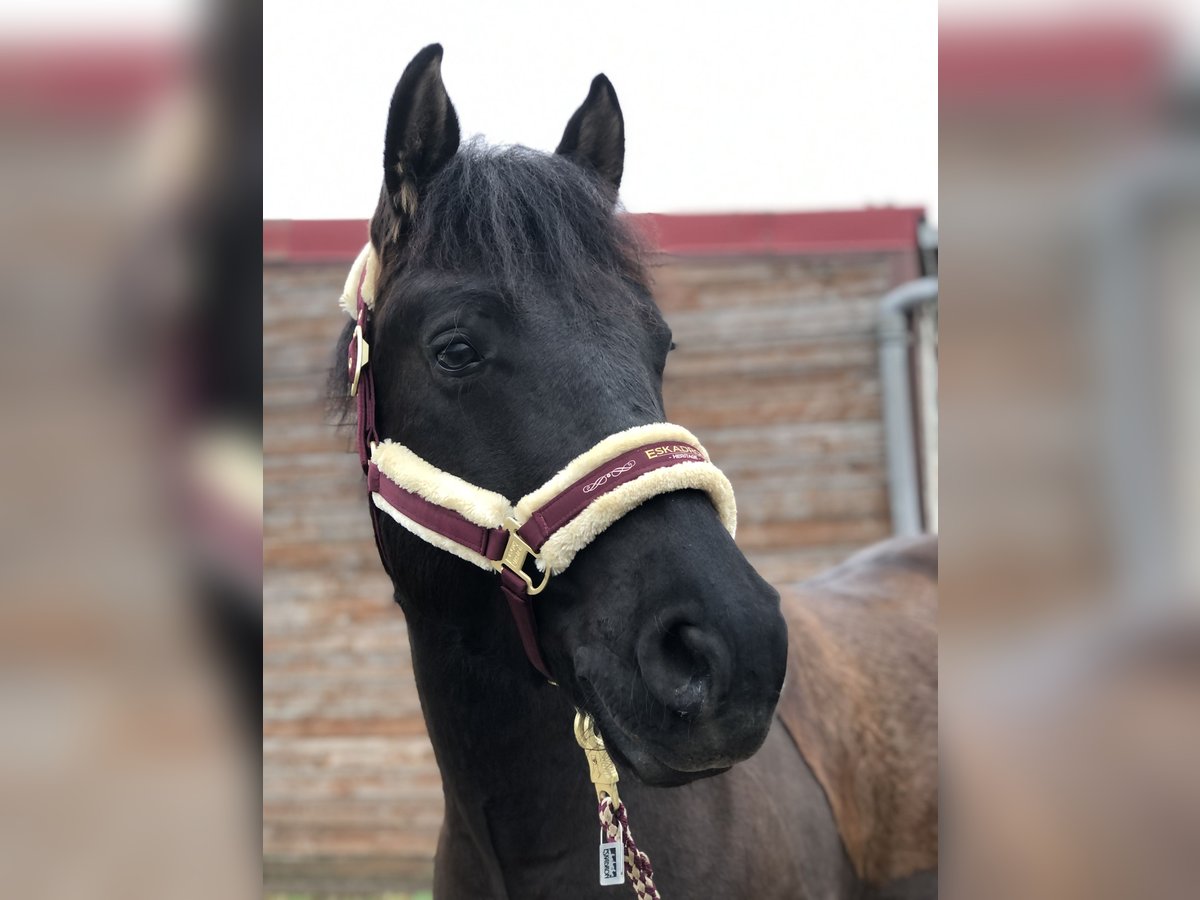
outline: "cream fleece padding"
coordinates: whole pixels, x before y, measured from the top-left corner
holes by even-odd
[[[352,319],[357,319],[357,301],[359,284],[365,268],[366,278],[362,283],[363,299],[368,308],[373,310],[379,269],[379,259],[372,244],[368,241],[354,262],[347,277],[339,305]]]
[[[373,446],[371,458],[381,472],[398,485],[432,503],[455,511],[474,524],[487,528],[500,527],[513,509],[508,499],[499,494],[476,486],[438,468],[417,455],[404,445],[386,440]]]
[[[688,430],[668,422],[638,426],[610,436],[576,458],[543,485],[512,506],[503,495],[475,486],[432,465],[403,445],[387,440],[372,447],[371,459],[388,479],[434,504],[454,510],[476,526],[498,528],[510,517],[523,525],[533,513],[591,471],[626,452],[647,444],[673,442],[690,444],[699,450],[706,462],[685,462],[643,474],[597,498],[587,508],[548,539],[540,551],[537,567],[557,575],[567,568],[577,553],[614,522],[655,495],[681,489],[698,489],[707,492],[730,535],[736,532],[736,506],[732,486],[722,472],[708,461],[708,453]],[[416,523],[391,506],[379,493],[372,493],[373,503],[401,526],[431,544],[484,569],[493,569],[493,564],[482,556]]]
[[[673,441],[689,444],[699,450],[707,462],[709,456],[696,437],[683,427],[668,423],[653,423],[633,427],[609,436],[571,461],[546,483],[520,500],[517,505],[517,521],[524,523],[539,509],[571,485],[599,466],[625,452],[650,443]]]
[[[488,571],[494,571],[494,564],[484,556],[473,551],[456,542],[442,536],[413,521],[397,510],[377,492],[372,494],[372,500],[377,508],[382,511],[407,530],[428,543]]]
[[[536,565],[539,570],[549,570],[553,576],[565,570],[577,554],[610,525],[650,498],[669,491],[692,488],[706,491],[712,500],[720,518],[732,536],[736,530],[736,506],[732,486],[720,470],[708,462],[683,463],[646,473],[598,498],[577,516],[553,534],[542,547]]]

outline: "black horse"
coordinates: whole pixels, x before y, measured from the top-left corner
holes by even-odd
[[[380,542],[408,623],[417,687],[444,784],[446,812],[435,867],[435,895],[441,898],[615,897],[629,889],[598,886],[596,799],[571,726],[575,707],[592,712],[622,774],[621,791],[640,845],[652,858],[663,897],[851,897],[912,872],[876,866],[839,834],[835,785],[823,784],[776,713],[789,662],[788,633],[778,594],[749,565],[700,491],[678,491],[653,498],[606,530],[534,601],[541,649],[558,686],[549,685],[527,662],[495,577],[431,546],[385,518]],[[523,496],[601,438],[634,425],[665,421],[661,384],[672,336],[652,298],[638,242],[616,211],[624,158],[624,124],[614,88],[602,74],[568,124],[555,154],[461,142],[457,117],[441,79],[442,48],[433,44],[414,57],[394,90],[387,124],[381,196],[369,232],[380,261],[372,348],[378,429],[446,471],[511,498]],[[334,389],[344,395],[347,330],[339,347]],[[916,875],[902,884],[927,889],[934,883]]]

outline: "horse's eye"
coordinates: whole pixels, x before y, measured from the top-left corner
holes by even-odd
[[[456,340],[449,344],[438,353],[437,360],[439,366],[443,369],[449,371],[460,371],[480,359],[479,355],[469,343],[461,340]]]

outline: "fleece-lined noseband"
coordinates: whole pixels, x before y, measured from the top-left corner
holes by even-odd
[[[530,598],[543,590],[551,576],[565,571],[577,553],[614,522],[650,498],[671,491],[698,488],[709,495],[725,527],[733,534],[736,526],[736,508],[731,485],[694,436],[684,428],[667,423],[644,424],[609,436],[570,462],[550,480],[514,504],[501,495],[444,472],[403,445],[387,439],[380,440],[375,427],[375,401],[369,341],[379,265],[373,246],[368,242],[352,267],[341,300],[342,308],[357,321],[347,360],[351,396],[356,398],[358,451],[367,480],[375,539],[385,569],[389,568],[380,532],[380,512],[428,543],[500,576],[500,586],[516,624],[527,658],[548,680],[552,677],[540,652]],[[530,556],[541,575],[536,580],[524,569]]]

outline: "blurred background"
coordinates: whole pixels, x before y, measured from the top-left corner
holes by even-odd
[[[942,560],[940,600],[943,888],[953,895],[1035,898],[1194,897],[1200,873],[1200,533],[1200,255],[1200,11],[1195,4],[983,4],[943,8],[940,54],[940,161],[947,303],[942,318]]]
[[[0,518],[0,897],[255,897],[259,892],[258,818],[261,609],[261,380],[259,283],[261,22],[257,11],[236,3],[52,2],[0,8],[0,367],[2,371]]]

